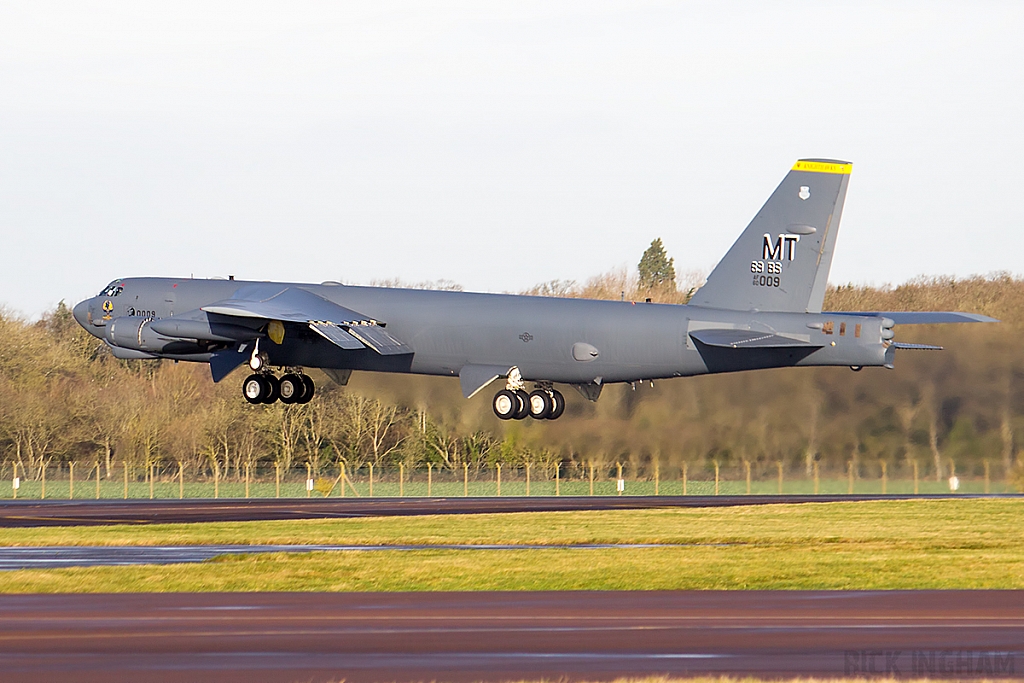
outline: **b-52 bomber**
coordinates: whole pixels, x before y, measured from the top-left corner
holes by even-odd
[[[897,349],[936,349],[940,347],[895,342],[894,325],[995,321],[982,315],[955,312],[822,312],[822,306],[852,165],[838,160],[804,159],[797,162],[687,305],[678,305],[358,286],[143,277],[114,280],[98,295],[75,306],[74,318],[121,359],[168,359],[209,363],[215,383],[244,363],[252,370],[242,383],[242,396],[251,403],[303,403],[311,400],[316,387],[303,368],[320,368],[338,384],[345,384],[353,370],[456,376],[467,399],[499,378],[505,380],[491,404],[500,419],[556,419],[564,412],[565,400],[555,384],[569,385],[596,402],[604,385],[756,369],[802,366],[892,367]]]

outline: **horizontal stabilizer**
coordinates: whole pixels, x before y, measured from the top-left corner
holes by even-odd
[[[690,337],[707,346],[726,348],[790,348],[794,347],[809,348],[821,348],[822,344],[812,344],[807,341],[770,333],[755,331],[732,329],[701,329],[689,333]]]
[[[412,349],[386,332],[383,328],[375,324],[360,324],[346,327],[347,331],[361,342],[381,355],[398,355],[412,353]]]
[[[330,323],[322,322],[315,322],[308,324],[311,329],[339,347],[346,350],[356,350],[365,348],[362,342],[350,335],[347,330]]]
[[[961,312],[939,311],[890,312],[829,312],[828,315],[844,315],[889,318],[897,324],[935,324],[958,323],[985,323],[1000,322],[999,320],[983,315]]]
[[[943,350],[943,347],[934,345],[920,344],[899,342],[895,342],[891,344],[895,349],[918,350]]]

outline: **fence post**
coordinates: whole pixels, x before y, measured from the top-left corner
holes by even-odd
[[[46,493],[46,476],[47,464],[45,461],[42,463],[41,478],[41,499],[45,499]]]
[[[305,481],[306,496],[307,498],[311,497],[311,488],[310,483],[312,479],[311,463],[307,461],[306,466],[307,472],[306,483]]]
[[[751,494],[751,466],[749,460],[744,460],[745,473],[746,477],[746,494],[749,495]]]
[[[660,462],[655,462],[655,487],[654,494],[655,496],[659,495],[660,466]]]
[[[74,461],[69,461],[69,499],[74,499]]]
[[[150,462],[148,466],[149,472],[149,479],[150,499],[152,500],[154,497],[154,473],[155,467],[154,463]]]
[[[369,496],[372,497],[373,495],[373,470],[374,466],[372,462],[369,465]]]
[[[984,460],[984,493],[989,494],[990,492],[990,464],[988,460]]]
[[[818,461],[815,461],[813,466],[814,486],[814,493],[815,495],[819,494],[820,488],[819,469],[819,465]]]
[[[98,460],[94,462],[96,470],[96,500],[100,499],[100,465]]]
[[[783,464],[781,460],[776,461],[778,476],[778,494],[781,495],[783,494]]]
[[[468,497],[468,463],[464,463],[464,497]]]
[[[245,497],[247,500],[250,496],[250,481],[251,463],[247,462],[245,469]]]
[[[124,488],[123,495],[124,499],[128,499],[128,469],[127,460],[123,461],[124,469]]]
[[[501,463],[497,463],[496,468],[496,495],[500,497],[501,495]]]
[[[714,461],[715,477],[715,486],[714,493],[717,497],[719,494],[719,475],[720,465],[718,461]]]
[[[214,498],[217,499],[219,498],[219,463],[216,461],[214,461],[214,484],[215,482]]]
[[[590,497],[594,495],[594,467],[593,463],[589,463],[589,468],[590,493]]]
[[[276,498],[280,498],[280,462],[275,460],[275,494]]]
[[[404,463],[400,463],[399,493],[399,497],[404,497]]]
[[[555,495],[558,496],[560,495],[560,463],[556,463],[555,480]]]
[[[531,467],[531,463],[526,463],[526,496],[530,496],[530,481]]]
[[[854,485],[853,462],[852,460],[848,460],[848,494],[852,494]],[[915,463],[915,494],[917,489],[916,476],[916,460]]]
[[[428,489],[427,493],[428,497],[432,497],[432,463],[428,463]]]
[[[887,492],[887,462],[883,460],[880,464],[881,464],[881,481],[882,490],[881,492],[884,496]]]
[[[179,467],[178,477],[179,483],[179,499],[183,499],[183,465],[182,461],[178,461]]]
[[[617,462],[617,478],[616,485],[617,495],[621,496],[623,492],[621,484],[622,480],[622,464]]]
[[[687,469],[688,463],[684,461],[683,465],[682,474],[682,482],[683,496],[687,495]]]
[[[18,488],[21,481],[18,481],[17,472],[18,464],[16,461],[13,465],[12,486],[12,498],[15,499],[17,498]]]
[[[345,497],[346,495],[345,491],[346,475],[346,465],[343,461],[340,465],[340,497]]]
[[[918,463],[915,458],[912,462],[913,469],[914,487],[914,493],[916,496],[919,492],[919,476]]]

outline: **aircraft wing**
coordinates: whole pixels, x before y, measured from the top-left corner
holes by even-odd
[[[935,324],[958,323],[982,323],[1001,322],[998,320],[984,315],[960,312],[944,311],[896,312],[856,312],[834,311],[825,313],[829,315],[845,315],[889,318],[897,324]]]
[[[301,288],[270,284],[260,284],[242,287],[230,298],[201,307],[205,312],[219,315],[303,324],[327,340],[343,349],[355,350],[367,347],[382,355],[395,355],[412,353],[412,349],[385,331],[385,323],[346,308]]]
[[[764,332],[734,329],[702,329],[689,332],[690,337],[707,346],[738,349],[743,348],[821,348],[824,344],[813,344],[807,341],[775,334]]]

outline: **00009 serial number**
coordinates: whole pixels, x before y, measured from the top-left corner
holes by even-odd
[[[774,261],[751,261],[751,271],[754,275],[752,281],[753,286],[772,287],[779,287],[782,270],[782,264]]]

